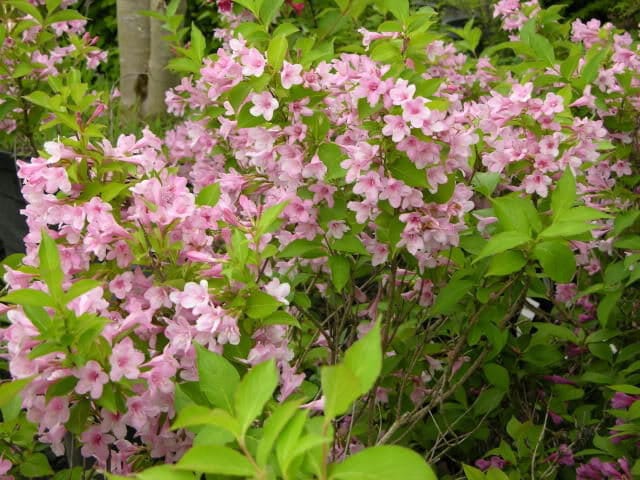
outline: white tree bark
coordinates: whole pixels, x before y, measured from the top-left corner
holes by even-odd
[[[140,11],[149,10],[164,14],[166,7],[166,0],[117,0],[118,40],[120,55],[120,81],[121,101],[125,114],[138,114],[145,118],[161,115],[166,111],[164,98],[166,90],[176,85],[179,79],[167,69],[168,60],[172,57],[169,43],[163,39],[167,34],[160,20],[141,14]],[[186,1],[182,0],[179,12],[185,11]]]
[[[121,103],[125,110],[139,110],[147,95],[149,68],[148,62],[150,54],[150,18],[139,13],[143,10],[149,10],[149,0],[117,0],[117,14],[118,40],[120,60],[120,81]]]

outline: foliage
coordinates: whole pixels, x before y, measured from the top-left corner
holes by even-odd
[[[47,139],[31,162],[19,162],[29,226],[26,256],[6,262],[6,341],[11,375],[26,384],[21,401],[40,441],[62,456],[67,435],[80,442],[82,456],[115,478],[201,478],[432,478],[424,458],[442,478],[629,478],[640,473],[638,446],[640,391],[638,332],[640,249],[638,142],[640,95],[640,51],[630,35],[598,21],[563,23],[559,8],[502,0],[494,8],[510,40],[482,49],[480,29],[471,22],[454,30],[455,40],[437,29],[437,16],[431,8],[410,9],[409,2],[380,0],[285,2],[220,0],[217,9],[228,27],[215,33],[223,46],[213,54],[207,33],[170,28],[176,43],[189,36],[169,65],[185,77],[167,96],[167,108],[177,123],[165,131],[110,136],[106,92],[91,93],[91,80],[72,68],[34,84],[28,97],[10,97],[48,119],[38,134]],[[2,447],[4,472],[19,473],[25,455],[35,455],[44,468],[44,455],[29,445],[16,449]],[[16,9],[32,10],[25,2],[9,2]]]

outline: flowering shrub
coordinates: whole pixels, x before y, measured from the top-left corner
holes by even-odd
[[[469,22],[454,42],[432,29],[436,19],[430,8],[413,11],[403,1],[337,2],[324,15],[356,22],[362,16],[385,19],[375,31],[362,27],[362,46],[353,46],[346,36],[310,35],[299,3],[244,0],[217,3],[230,28],[216,32],[224,47],[207,56],[204,35],[194,27],[190,43],[171,64],[187,76],[166,96],[168,112],[179,119],[170,130],[104,138],[101,127],[108,119],[98,94],[73,69],[48,80],[50,91],[38,90],[25,99],[46,108],[61,137],[51,137],[30,162],[19,162],[29,228],[26,256],[6,262],[6,341],[10,372],[17,381],[4,388],[22,391],[22,405],[41,442],[63,456],[71,436],[80,442],[82,456],[109,473],[152,478],[194,478],[190,472],[261,478],[431,478],[425,459],[446,479],[464,472],[468,478],[627,478],[638,473],[638,362],[637,329],[639,263],[637,146],[640,81],[640,51],[630,35],[594,21],[563,24],[557,8],[503,0],[494,9],[512,39],[476,55],[480,32]],[[6,449],[0,468],[19,468],[15,449]],[[279,9],[290,18],[274,25]]]

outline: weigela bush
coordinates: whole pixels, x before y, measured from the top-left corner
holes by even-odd
[[[82,455],[102,470],[123,475],[157,464],[178,462],[176,467],[155,467],[139,478],[194,478],[190,472],[268,478],[431,478],[428,469],[415,453],[388,444],[408,446],[433,465],[443,479],[464,471],[468,478],[629,478],[640,472],[638,445],[640,396],[637,333],[640,246],[638,234],[638,110],[640,106],[640,50],[631,35],[595,21],[563,23],[557,6],[544,10],[534,1],[500,0],[494,10],[511,39],[477,54],[480,31],[470,23],[454,31],[455,39],[434,30],[435,14],[429,7],[414,11],[403,1],[337,2],[323,14],[329,18],[368,19],[358,46],[337,34],[337,46],[306,21],[307,5],[247,0],[220,3],[220,14],[233,26],[216,32],[224,46],[207,56],[205,36],[196,28],[170,65],[185,76],[166,96],[167,110],[177,121],[168,131],[106,138],[100,125],[108,121],[100,93],[84,98],[90,87],[75,70],[49,72],[48,91],[36,90],[25,99],[49,110],[48,136],[37,157],[19,163],[29,227],[26,256],[5,261],[7,327],[3,331],[11,375],[22,382],[22,405],[40,440],[60,456],[70,435],[80,442]],[[4,449],[8,471],[17,454]],[[5,35],[5,48],[18,39]],[[8,2],[26,12],[24,2]],[[272,25],[280,10],[285,19]]]

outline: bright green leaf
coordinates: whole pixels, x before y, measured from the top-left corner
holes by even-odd
[[[200,388],[212,405],[222,408],[230,412],[233,407],[233,396],[240,381],[240,377],[236,369],[223,357],[206,349],[198,344],[195,344],[196,349]]]

